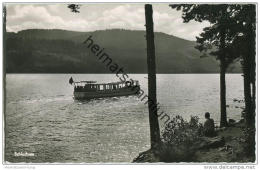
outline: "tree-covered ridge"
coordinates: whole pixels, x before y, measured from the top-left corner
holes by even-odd
[[[106,53],[121,66],[124,67],[126,72],[135,73],[146,73],[146,55],[145,32],[143,31],[117,29],[96,31],[92,32],[81,32],[61,30],[56,30],[31,29],[21,31],[17,33],[7,33],[7,39],[6,43],[7,47],[6,65],[7,73],[110,73],[103,65],[99,63],[97,59],[82,43],[88,36],[92,35],[94,41],[100,46],[105,49]],[[195,42],[186,40],[163,33],[156,32],[155,35],[155,40],[157,64],[157,73],[215,73],[219,72],[218,62],[212,57],[204,58],[200,58],[201,53],[194,48],[196,44]],[[240,64],[236,64],[235,68],[231,72],[241,72]]]

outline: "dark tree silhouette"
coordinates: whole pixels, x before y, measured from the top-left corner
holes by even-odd
[[[209,21],[212,25],[210,27],[204,28],[204,32],[197,39],[200,45],[196,47],[201,51],[213,45],[219,49],[219,50],[210,54],[216,54],[223,64],[223,60],[226,66],[236,58],[240,57],[243,69],[244,83],[245,112],[244,117],[246,121],[247,128],[245,130],[245,134],[247,147],[245,149],[246,153],[255,156],[255,114],[256,86],[255,88],[256,74],[255,58],[256,56],[256,5],[252,4],[232,4],[210,5],[197,5],[193,4],[185,5],[182,4],[178,5],[171,5],[171,7],[183,11],[183,18],[185,23],[193,20],[201,22],[205,20]]]
[[[255,111],[256,89],[255,85],[256,77],[256,66],[255,62],[256,58],[256,32],[255,34],[256,26],[256,5],[252,4],[246,4],[242,5],[237,5],[235,9],[236,13],[233,18],[237,24],[237,26],[231,29],[238,32],[234,39],[233,44],[234,49],[236,49],[237,53],[241,56],[242,60],[243,71],[244,81],[244,90],[245,108],[244,117],[246,121],[247,128],[245,130],[246,143],[245,152],[248,156],[253,156],[255,159],[255,133],[256,129],[255,124],[255,116],[256,112]]]
[[[78,10],[80,9],[80,5],[76,4],[70,4],[69,3],[68,8],[71,9],[71,12],[77,13],[81,12]]]
[[[237,6],[236,10],[237,12],[234,18],[234,19],[237,23],[236,29],[239,29],[239,36],[236,36],[234,41],[233,43],[236,48],[241,56],[242,56],[242,62],[244,78],[244,87],[245,109],[245,116],[246,122],[248,127],[252,126],[253,128],[255,125],[255,99],[256,101],[255,94],[256,90],[255,83],[256,79],[255,77],[256,73],[255,60],[256,51],[255,47],[256,43],[256,36],[255,32],[256,26],[256,9],[255,5],[251,4],[246,4],[248,5],[243,5]]]
[[[152,5],[148,4],[145,5],[145,10],[146,30],[147,51],[147,56],[148,76],[148,91],[149,101],[148,106],[149,112],[150,132],[151,145],[151,149],[155,149],[159,146],[160,142],[160,133],[158,119],[157,110],[157,106],[153,104],[155,103],[156,104],[157,103],[156,90],[156,74],[155,53],[154,35],[153,24],[153,14]]]
[[[227,126],[226,101],[226,87],[225,74],[227,69],[229,65],[238,56],[231,54],[232,48],[232,34],[229,28],[233,25],[235,25],[234,20],[231,19],[230,16],[233,11],[229,11],[230,5],[225,4],[215,5],[209,5],[203,4],[199,5],[193,4],[181,4],[179,5],[170,5],[173,9],[182,10],[183,14],[182,15],[184,22],[188,22],[192,20],[199,21],[197,22],[207,21],[211,23],[211,26],[204,28],[202,34],[201,32],[200,37],[196,37],[198,45],[196,47],[198,50],[203,51],[211,50],[210,54],[215,55],[220,62],[220,105],[221,111],[220,126]],[[217,49],[213,51],[213,47]]]
[[[256,79],[255,77],[256,73],[255,60],[255,45],[256,13],[255,4],[231,4],[209,5],[204,4],[200,5],[190,4],[181,4],[179,5],[171,5],[171,7],[183,11],[183,16],[184,22],[188,22],[191,20],[193,20],[201,22],[205,20],[210,22],[212,24],[210,27],[204,28],[204,32],[200,34],[202,37],[197,37],[197,41],[200,45],[196,47],[201,51],[208,49],[213,46],[218,47],[219,50],[215,52],[211,52],[211,54],[216,55],[220,60],[222,71],[222,64],[223,62],[226,69],[231,62],[241,56],[242,61],[244,80],[245,115],[244,116],[246,120],[248,126],[255,126],[255,108],[256,90],[255,83]],[[223,111],[224,104],[220,104]]]

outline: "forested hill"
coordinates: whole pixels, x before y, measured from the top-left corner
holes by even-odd
[[[54,30],[32,29],[18,32],[19,33],[7,33],[7,43],[6,69],[7,73],[110,73],[108,69],[82,42],[91,35],[94,42],[100,46],[110,57],[116,63],[121,67],[124,67],[124,71],[128,73],[146,73],[147,68],[146,59],[146,46],[145,31],[135,31],[114,29],[112,30],[105,30],[90,32],[78,32],[62,30]],[[219,64],[214,57],[210,57],[200,58],[201,54],[194,48],[195,42],[190,41],[162,33],[156,32],[155,37],[157,73],[219,73]],[[241,72],[240,64],[236,63],[228,72]]]

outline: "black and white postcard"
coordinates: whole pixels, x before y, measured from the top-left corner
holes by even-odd
[[[234,169],[254,169],[257,161],[257,51],[257,2],[217,2],[213,3],[189,2],[80,2],[6,2],[2,3],[3,25],[3,119],[3,165],[72,164],[185,164],[216,164],[217,169],[230,169],[235,162],[242,166]],[[212,167],[203,167],[208,170]]]

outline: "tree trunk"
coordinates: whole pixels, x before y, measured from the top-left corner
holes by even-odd
[[[251,52],[251,59],[250,64],[251,62],[250,70],[251,74],[250,75],[250,79],[251,87],[250,85],[251,99],[251,107],[250,111],[251,117],[250,115],[251,122],[251,126],[255,126],[256,107],[256,83],[255,85],[256,78],[256,74],[255,57],[255,52]],[[251,42],[253,43],[252,46],[251,51],[255,51],[255,50],[254,46],[255,47],[255,42]]]
[[[227,122],[226,105],[226,84],[225,79],[226,63],[225,61],[226,55],[224,51],[225,47],[225,31],[222,27],[220,34],[220,50],[221,52],[219,57],[220,59],[220,105],[221,111],[220,126],[223,127],[227,126]]]
[[[255,108],[256,102],[255,104],[256,96],[256,88],[255,84],[256,78],[256,57],[256,36],[255,32],[256,12],[256,5],[252,5],[248,7],[250,7],[251,15],[249,14],[251,20],[250,23],[252,23],[248,26],[247,35],[247,47],[244,48],[248,50],[247,51],[243,56],[243,63],[244,83],[244,87],[245,109],[245,115],[246,125],[247,127],[245,132],[246,142],[245,152],[247,156],[253,156],[255,160],[256,146],[255,139],[256,135],[255,116],[256,113]]]
[[[244,73],[244,92],[245,108],[245,118],[247,125],[249,125],[250,127],[251,121],[251,94],[250,79],[250,75],[248,66],[248,62],[245,56],[244,61],[243,71]]]
[[[153,14],[152,5],[146,4],[145,7],[146,30],[147,50],[147,55],[148,75],[148,91],[149,101],[156,104],[157,103],[156,92],[156,75],[155,54],[154,36],[153,25]],[[151,149],[154,149],[159,145],[160,141],[160,133],[158,119],[157,110],[157,106],[151,105],[149,102],[148,106],[149,112],[150,133],[151,145]]]
[[[254,45],[254,41],[253,30],[252,26],[249,27],[248,36],[248,45],[246,48],[248,49],[247,53],[243,56],[243,63],[244,83],[244,89],[245,109],[245,118],[247,127],[254,126],[254,99],[255,92],[254,73],[255,75],[254,70],[255,72],[254,63],[256,61],[251,61],[255,59],[254,55],[255,55],[254,49],[255,51]],[[252,82],[252,87],[251,85]]]
[[[225,69],[226,71],[225,66],[226,68],[225,64],[225,60],[224,62],[222,58],[220,61],[220,102],[221,112],[220,125],[221,127],[225,127],[227,126],[227,122],[226,105],[226,91],[225,74]]]
[[[255,124],[255,120],[256,106],[256,83],[255,85],[256,77],[255,55],[255,52],[252,52],[251,55],[251,59],[250,64],[251,62],[250,70],[251,74],[250,75],[250,80],[251,86],[250,90],[252,90],[251,93],[251,105],[252,123]],[[255,51],[255,48],[251,48],[252,51]],[[255,42],[253,42],[254,44],[255,46]]]
[[[250,56],[249,60],[250,64],[249,70],[250,68],[250,84],[251,82],[250,90],[252,90],[251,93],[251,107],[250,112],[251,126],[254,126],[255,128],[255,118],[256,110],[255,112],[256,106],[256,83],[255,85],[256,77],[256,63],[255,59],[256,55],[256,36],[254,27],[251,23],[249,29],[250,29],[249,40],[250,38],[249,49],[248,47]],[[253,7],[254,8],[253,10],[255,11],[255,8]]]
[[[253,113],[253,123],[255,123],[255,118],[256,114],[255,116],[256,110],[255,112],[256,108],[256,90],[255,79],[254,82],[252,84],[252,107],[251,108],[253,109],[251,109]]]

